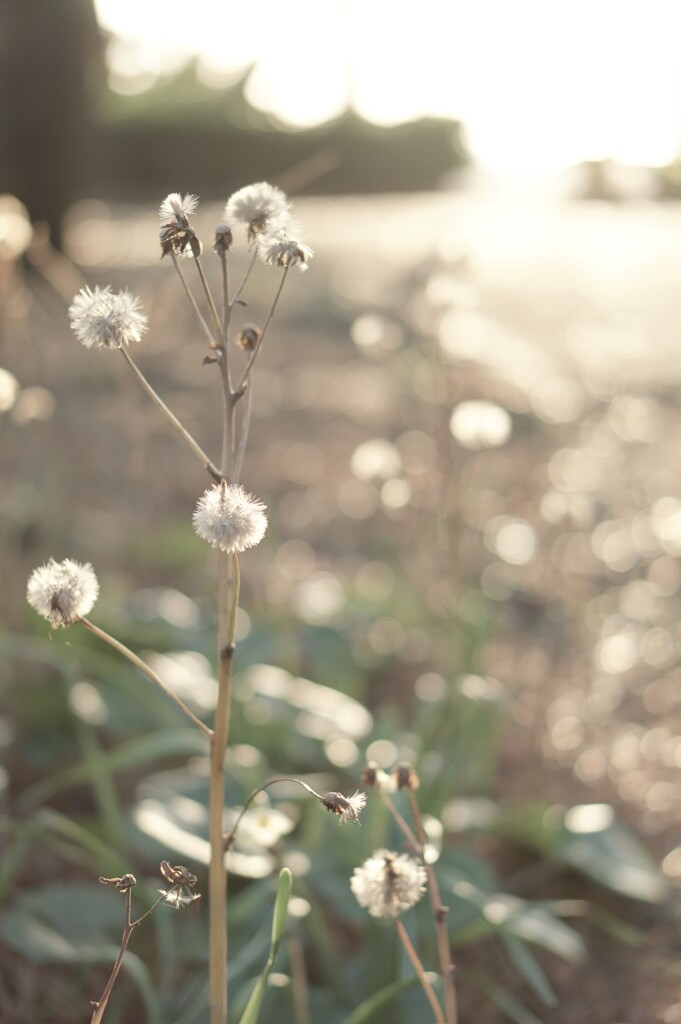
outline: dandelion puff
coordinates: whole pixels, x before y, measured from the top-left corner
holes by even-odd
[[[322,799],[322,803],[327,810],[331,812],[339,815],[339,826],[350,820],[360,825],[359,816],[366,804],[367,800],[366,794],[358,790],[350,797],[346,797],[342,794],[338,792],[331,792],[326,794]]]
[[[424,867],[419,861],[405,854],[397,854],[384,849],[379,849],[353,872],[350,882],[352,891],[359,904],[367,909],[371,916],[379,918],[395,918],[415,905],[420,899],[426,887],[427,875]]]
[[[191,258],[200,256],[202,248],[201,243],[193,228],[189,224],[189,217],[195,213],[199,201],[197,196],[190,194],[183,196],[178,193],[171,193],[162,202],[159,209],[159,215],[161,223],[160,234],[162,257],[169,254],[174,254]]]
[[[265,234],[259,238],[257,251],[259,257],[266,265],[286,268],[296,266],[302,272],[307,271],[310,260],[314,257],[314,251],[308,246],[303,243],[288,237],[282,231],[278,234]]]
[[[88,349],[97,348],[119,349],[133,342],[138,343],[147,328],[147,318],[140,310],[139,299],[127,291],[114,293],[109,285],[104,288],[96,286],[92,290],[85,286],[75,297],[68,311],[71,326],[78,340]]]
[[[193,523],[195,531],[200,538],[225,552],[239,552],[255,546],[262,540],[267,528],[266,506],[249,494],[239,485],[234,484],[230,485],[223,481],[207,490],[199,500],[193,516]]]
[[[282,191],[266,182],[260,182],[245,187],[237,191],[229,198],[225,207],[224,218],[229,223],[238,223],[246,226],[249,242],[253,242],[261,233],[269,233],[285,227],[289,219],[289,201]]]
[[[159,209],[159,216],[162,223],[173,221],[184,227],[188,226],[188,218],[194,214],[198,207],[199,201],[198,197],[192,194],[187,194],[184,196],[178,193],[171,193],[161,203]]]
[[[89,563],[83,564],[67,559],[60,563],[51,558],[46,564],[34,570],[29,579],[27,589],[27,601],[39,614],[52,623],[54,628],[67,625],[79,620],[91,610],[98,596],[99,585],[92,567]]]

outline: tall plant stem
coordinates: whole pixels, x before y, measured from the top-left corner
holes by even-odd
[[[432,865],[422,856],[428,880],[428,890],[435,922],[440,968],[443,979],[447,1024],[458,1024],[458,1012],[454,972],[446,926],[446,921],[448,910],[442,903],[436,875]],[[426,838],[416,797],[412,789],[406,789],[421,849],[425,852]]]
[[[174,428],[188,445],[212,477],[216,480],[221,480],[219,471],[206,454],[161,398],[133,360],[125,348],[121,348],[122,353],[144,389],[158,407],[170,421]]]
[[[436,875],[432,865],[425,859],[425,847],[426,839],[416,798],[412,790],[407,788],[407,793],[416,828],[416,834],[411,828],[386,794],[379,789],[379,795],[383,803],[390,812],[412,849],[417,853],[423,864],[427,875],[429,898],[433,912],[438,948],[438,955],[444,988],[447,1024],[458,1024],[458,1014],[454,972],[446,927],[446,920],[448,909],[442,903]]]
[[[220,556],[218,599],[218,676],[219,690],[211,746],[210,769],[209,824],[210,855],[209,878],[209,968],[210,1024],[226,1024],[228,999],[227,990],[227,883],[223,831],[224,798],[225,794],[224,763],[228,738],[231,703],[232,670],[239,591],[239,568],[236,554]]]
[[[267,318],[257,342],[242,374],[239,384],[236,389],[235,396],[238,399],[243,393],[245,387],[247,386],[251,370],[262,346],[263,341],[268,328],[273,318],[276,307],[284,286],[289,268],[287,266],[284,271]]]
[[[213,731],[201,721],[174,692],[170,690],[154,670],[142,659],[131,650],[115,638],[84,617],[78,621],[94,635],[106,642],[125,657],[140,670],[166,694],[180,709],[208,738],[212,739]]]
[[[426,976],[424,967],[401,921],[397,918],[395,921],[397,931],[408,957],[414,968],[422,986],[426,996],[435,1014],[437,1024],[445,1024],[445,1020],[442,1009],[433,989]]]

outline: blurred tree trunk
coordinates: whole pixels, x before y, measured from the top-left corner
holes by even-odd
[[[44,220],[50,224],[54,244],[61,246],[61,219],[70,202],[81,196],[91,178],[96,153],[94,97],[102,74],[102,43],[97,24],[93,0],[0,0],[0,191],[14,193],[27,207],[33,221]]]

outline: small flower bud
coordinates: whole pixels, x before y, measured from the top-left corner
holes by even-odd
[[[391,770],[391,776],[395,784],[398,789],[408,789],[415,790],[419,788],[420,784],[420,780],[418,775],[412,765],[407,762],[400,762]]]
[[[135,876],[130,873],[128,873],[121,877],[110,877],[99,876],[99,882],[103,884],[114,884],[119,892],[125,893],[137,884]]]
[[[215,236],[213,248],[216,254],[220,256],[225,256],[232,246],[233,242],[233,232],[229,225],[222,223],[217,226],[215,232]]]
[[[253,351],[255,348],[260,337],[261,331],[255,325],[249,324],[244,326],[237,337],[237,344],[243,349],[247,351]]]
[[[393,792],[396,788],[395,783],[391,776],[382,769],[374,762],[368,762],[361,775],[361,782],[369,788],[373,788],[381,792]]]
[[[366,804],[367,799],[365,794],[357,790],[351,797],[346,797],[342,794],[338,792],[330,792],[325,795],[322,800],[323,805],[328,811],[339,815],[339,824],[343,824],[350,820],[359,824],[359,816]]]

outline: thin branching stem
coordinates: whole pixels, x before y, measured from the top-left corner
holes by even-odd
[[[90,1024],[99,1024],[102,1020],[112,991],[121,969],[124,956],[133,932],[146,918],[150,916],[157,907],[168,898],[169,893],[175,891],[180,886],[174,886],[168,893],[163,893],[152,905],[147,911],[134,921],[131,920],[132,897],[132,887],[125,890],[125,922],[119,952],[104,990],[99,1000],[93,1004],[94,1008]]]
[[[171,256],[173,264],[182,284],[184,290],[204,332],[211,347],[213,347],[218,343],[218,339],[214,338],[210,328],[199,308],[197,303],[186,281],[175,252],[171,251]]]
[[[247,385],[252,368],[262,346],[263,341],[268,328],[272,320],[287,277],[289,267],[285,267],[281,279],[266,321],[261,332],[257,342],[242,374],[239,384],[236,389],[235,396],[240,397],[243,393],[244,389]]]
[[[437,939],[440,968],[443,979],[447,1017],[447,1024],[457,1024],[458,1018],[456,991],[454,980],[454,973],[446,927],[447,908],[443,906],[440,895],[439,887],[434,869],[425,856],[426,839],[417,802],[412,789],[406,789],[416,828],[416,834],[385,793],[378,789],[380,798],[405,836],[409,845],[423,863],[427,875],[429,899],[432,907]]]
[[[230,310],[237,304],[254,266],[257,255],[257,248],[255,246],[248,266],[243,278],[236,291],[230,303]]]
[[[219,481],[221,477],[220,472],[196,441],[172,412],[147,379],[133,360],[126,348],[122,347],[121,350],[125,358],[141,384],[149,396],[168,419],[178,433],[188,445],[214,480]]]
[[[250,421],[252,408],[253,390],[253,384],[250,382],[245,394],[241,412],[241,417],[240,428],[236,439],[232,470],[230,477],[232,483],[238,483],[243,464],[250,426]]]
[[[222,327],[212,295],[209,285],[204,272],[200,257],[195,257],[194,260],[208,306],[218,337],[222,336]]]
[[[422,857],[428,880],[428,890],[435,922],[440,968],[443,979],[447,1024],[457,1024],[458,1018],[457,998],[454,977],[454,971],[446,925],[447,909],[442,903],[439,887],[434,869],[425,856],[426,837],[416,796],[412,789],[408,788],[407,794],[422,852]]]
[[[84,617],[78,621],[94,635],[103,640],[120,653],[139,669],[167,695],[180,709],[208,738],[212,739],[213,731],[194,714],[181,699],[178,695],[169,689],[157,673],[141,658],[117,639]]]
[[[209,817],[210,860],[209,871],[209,982],[210,1024],[226,1024],[228,1000],[227,985],[227,878],[223,834],[224,794],[224,759],[228,740],[231,705],[232,672],[239,593],[239,569],[237,555],[221,554],[219,563],[218,614],[218,696],[211,747],[210,770]]]
[[[251,792],[239,814],[231,830],[224,837],[224,845],[225,849],[229,849],[235,838],[238,827],[244,815],[256,797],[274,784],[285,782],[292,782],[303,787],[309,793],[323,803],[324,797],[315,791],[313,788],[303,781],[294,777],[284,776],[279,776],[269,780],[264,784]]]
[[[423,965],[412,943],[404,926],[398,917],[395,922],[398,935],[404,947],[408,957],[418,977],[427,998],[436,1017],[437,1024],[445,1024],[445,1020],[442,1008],[432,987],[428,979]]]

